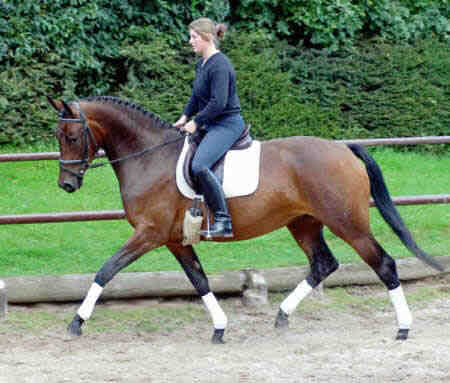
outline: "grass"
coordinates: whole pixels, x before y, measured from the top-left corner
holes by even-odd
[[[20,225],[1,225],[0,260],[0,276],[59,274],[72,273],[94,273],[132,235],[132,229],[126,220],[92,222]],[[57,161],[35,161],[29,162],[1,163],[2,181],[0,185],[0,215],[95,210],[118,210],[122,208],[117,182],[111,169],[107,167],[91,170],[86,175],[83,188],[74,194],[68,194],[57,187],[58,165]],[[252,240],[228,244],[208,243],[204,242],[195,247],[207,272],[216,273],[226,270],[248,268],[268,268],[306,264],[306,259],[286,230],[281,230]],[[450,194],[450,154],[440,156],[408,152],[400,152],[386,148],[371,151],[383,170],[391,195]],[[399,211],[421,247],[433,255],[449,255],[450,241],[450,204],[444,205],[424,205],[399,207]],[[151,271],[180,270],[178,263],[164,247],[150,252],[128,267],[125,271]],[[372,227],[374,234],[386,250],[396,258],[410,256],[408,252],[380,217],[376,209],[371,209]],[[359,258],[351,248],[330,233],[326,232],[327,243],[341,262],[359,262]],[[45,146],[36,146],[14,151],[54,151],[58,149]],[[3,148],[2,153],[12,153],[14,148]]]
[[[121,305],[101,304],[97,305],[95,315],[86,323],[85,330],[91,333],[100,333],[108,331],[126,332],[131,331],[143,335],[149,335],[155,332],[162,332],[167,333],[184,326],[201,320],[207,323],[209,319],[203,307],[197,302],[184,301],[174,305],[155,304],[150,301],[144,305]],[[65,310],[63,306],[51,306],[47,305],[34,307],[19,306],[11,305],[6,320],[2,320],[2,327],[0,335],[8,333],[21,333],[25,332],[37,334],[54,329],[63,330],[73,317],[73,310]]]
[[[318,311],[318,309],[331,309],[337,312],[358,313],[364,313],[385,310],[383,309],[392,310],[392,305],[385,288],[380,284],[374,285],[336,287],[330,288],[324,288],[324,292],[326,299],[317,299],[312,296],[302,302],[298,309],[306,313],[313,313]],[[408,303],[413,310],[427,307],[429,303],[441,299],[445,300],[450,298],[450,289],[446,285],[450,279],[448,275],[446,276],[433,278],[419,282],[415,281],[403,283],[406,293]],[[270,302],[277,306],[285,299],[287,293],[270,293]],[[436,284],[442,284],[437,287]]]

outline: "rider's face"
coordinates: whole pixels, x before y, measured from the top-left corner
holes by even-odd
[[[190,35],[190,39],[189,42],[193,49],[195,53],[202,54],[206,51],[210,44],[210,41],[204,39],[200,34],[193,30],[189,30]]]

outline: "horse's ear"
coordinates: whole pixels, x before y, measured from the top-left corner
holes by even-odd
[[[61,101],[64,108],[67,113],[68,116],[70,117],[74,117],[74,115],[70,107],[66,102],[62,101]]]
[[[47,98],[49,102],[55,110],[59,112],[63,107],[61,101],[55,100],[53,99],[49,96],[47,96]]]

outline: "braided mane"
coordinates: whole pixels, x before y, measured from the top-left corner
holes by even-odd
[[[109,104],[114,106],[118,106],[125,107],[127,111],[132,113],[137,112],[141,114],[145,117],[151,120],[153,126],[158,127],[164,129],[172,128],[172,125],[168,122],[162,119],[157,115],[144,109],[143,107],[133,102],[127,100],[123,100],[117,97],[109,96],[93,96],[85,99],[83,101],[93,102],[97,102]]]

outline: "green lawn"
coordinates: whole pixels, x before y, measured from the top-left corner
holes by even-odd
[[[0,226],[2,240],[0,244],[0,276],[78,273],[94,272],[131,236],[132,230],[126,220],[71,223],[18,225],[6,225]],[[73,194],[68,194],[57,187],[58,165],[57,161],[35,161],[29,162],[1,163],[0,204],[0,215],[93,210],[117,210],[122,209],[117,182],[111,169],[107,167],[90,170],[85,177],[83,189]],[[283,229],[265,236],[247,241],[227,244],[201,243],[196,248],[207,272],[216,273],[227,269],[258,268],[267,268],[305,264],[305,258],[287,231]],[[401,153],[388,148],[371,150],[384,172],[385,178],[392,195],[450,194],[450,154],[442,156],[414,153]],[[450,243],[450,204],[433,205],[401,206],[399,210],[420,246],[433,255],[449,255]],[[125,271],[147,271],[180,270],[179,265],[165,248],[152,251],[128,267]],[[372,227],[375,235],[386,250],[396,258],[409,256],[408,252],[380,217],[376,209],[371,209]],[[359,257],[343,242],[327,232],[329,246],[341,262],[359,261]],[[56,148],[36,146],[26,151],[56,151]],[[3,148],[2,153],[11,153],[13,149]]]

